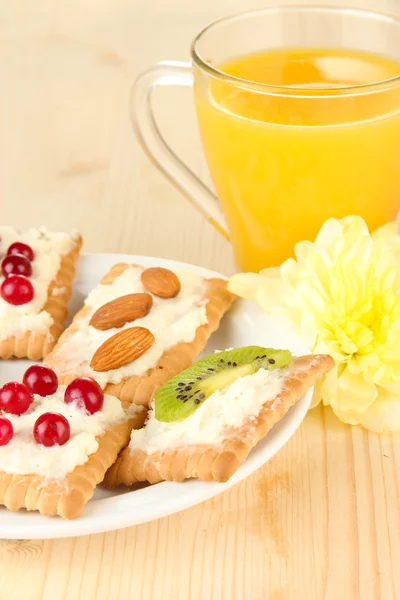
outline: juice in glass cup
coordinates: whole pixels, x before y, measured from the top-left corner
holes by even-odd
[[[363,216],[372,230],[395,218],[400,204],[400,88],[384,82],[400,75],[400,63],[384,56],[357,50],[314,48],[281,48],[240,56],[218,66],[219,70],[238,79],[210,79],[206,84],[195,78],[195,98],[202,141],[212,178],[226,217],[238,264],[242,270],[256,270],[281,263],[292,254],[295,243],[303,239],[313,240],[326,218],[357,214]],[[248,89],[244,80],[267,85],[258,91]]]

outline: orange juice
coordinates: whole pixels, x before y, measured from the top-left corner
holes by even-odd
[[[358,214],[364,217],[372,230],[395,217],[400,204],[400,86],[385,81],[400,75],[400,63],[382,56],[353,50],[289,48],[242,56],[219,66],[220,70],[237,78],[226,80],[209,79],[204,83],[195,75],[195,97],[201,135],[212,178],[227,219],[238,265],[245,270],[255,270],[278,264],[293,254],[293,245],[301,239],[313,240],[323,222],[329,217],[340,218],[349,214]],[[257,91],[248,87],[246,81],[268,84]]]

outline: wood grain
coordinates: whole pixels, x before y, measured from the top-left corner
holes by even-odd
[[[55,541],[0,541],[0,600],[108,600],[322,600],[400,600],[400,436],[377,436],[339,423],[329,410],[318,408],[310,412],[297,434],[274,459],[249,479],[220,496],[177,515],[148,524],[102,535]],[[131,133],[127,107],[129,88],[136,74],[155,61],[168,58],[187,59],[191,37],[209,21],[228,12],[268,4],[264,1],[206,0],[197,3],[184,0],[69,0],[68,4],[51,0],[1,2],[0,13],[0,204],[3,222],[25,227],[45,223],[48,227],[67,229],[78,226],[86,239],[86,251],[132,252],[185,260],[228,273],[235,270],[230,247],[150,164]],[[157,109],[163,130],[176,151],[190,163],[194,170],[207,179],[188,91],[171,91],[158,98]],[[400,13],[399,0],[353,0],[352,4]]]

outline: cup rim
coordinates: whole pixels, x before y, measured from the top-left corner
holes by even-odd
[[[311,11],[322,13],[344,13],[369,17],[396,24],[400,27],[400,17],[372,10],[354,8],[343,6],[303,5],[297,5],[293,5],[265,7],[260,9],[244,10],[221,17],[206,25],[196,36],[191,45],[191,58],[195,65],[213,77],[246,89],[252,91],[262,92],[280,96],[322,97],[321,93],[326,89],[319,87],[305,86],[300,88],[257,82],[229,74],[217,68],[200,55],[198,47],[205,34],[216,26],[247,16],[280,12],[287,13],[293,11],[304,12]],[[330,89],[336,93],[330,97],[335,97],[335,95],[357,95],[371,93],[383,87],[393,87],[400,83],[400,74],[393,77],[369,83],[349,86],[340,86]]]

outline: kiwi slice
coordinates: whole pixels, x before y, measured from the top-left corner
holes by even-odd
[[[293,358],[289,350],[279,350],[255,346],[249,346],[215,353],[200,360],[184,371],[170,380],[156,391],[155,398],[155,417],[158,421],[169,422],[183,420],[191,414],[210,396],[216,391],[227,387],[238,378],[255,373],[261,368],[271,370],[288,366]]]

